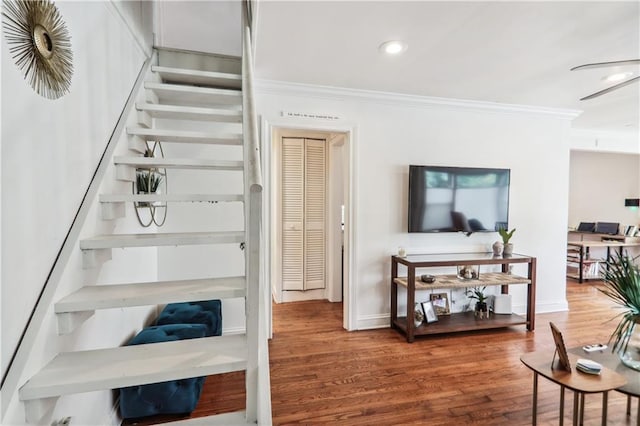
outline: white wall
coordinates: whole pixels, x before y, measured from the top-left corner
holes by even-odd
[[[640,209],[633,210],[624,206],[624,199],[640,197],[640,154],[630,154],[584,151],[571,151],[570,158],[569,217],[569,226],[576,227],[581,222],[619,222],[623,230],[625,225],[640,225]]]
[[[71,35],[74,58],[74,73],[70,93],[54,102],[36,94],[22,77],[10,56],[4,40],[2,51],[2,368],[4,374],[15,347],[74,217],[105,147],[146,57],[145,40],[151,40],[150,23],[141,19],[149,5],[126,3],[98,2],[56,2]],[[57,336],[55,316],[49,309],[20,380],[21,384],[59,351],[120,345],[137,329],[141,327],[152,309],[147,307],[119,312],[112,310],[99,312],[79,329],[67,336]],[[155,251],[140,251],[126,254],[115,252],[114,259],[99,269],[82,270],[80,249],[70,257],[54,301],[84,284],[122,282],[126,279],[153,279],[157,276]],[[47,425],[57,416],[72,415],[75,424],[106,424],[112,422],[112,392],[98,392],[61,398],[51,416],[42,421]],[[101,220],[94,205],[82,230],[81,237],[108,232],[133,232],[139,228],[129,208],[129,218],[112,223]],[[24,407],[14,396],[3,391],[3,399],[13,398],[2,424],[24,424]],[[105,178],[102,191],[109,192],[130,190],[130,186],[115,182],[111,169]]]
[[[236,56],[240,56],[242,51],[241,2],[225,0],[209,1],[169,1],[164,0],[156,2],[157,25],[155,30],[156,36],[155,44],[159,47],[180,49]]]
[[[537,312],[566,310],[565,285],[565,266],[569,160],[568,133],[573,115],[560,111],[472,102],[462,102],[359,91],[283,84],[263,81],[257,87],[258,112],[265,121],[277,120],[280,125],[288,120],[281,117],[283,111],[336,116],[341,119],[330,122],[317,119],[318,127],[325,128],[351,126],[355,128],[353,152],[354,227],[355,232],[353,290],[357,329],[388,326],[389,305],[390,257],[401,245],[411,252],[487,251],[497,234],[475,234],[470,237],[454,234],[408,234],[406,218],[408,164],[417,164],[511,168],[510,226],[518,228],[513,240],[517,252],[537,256],[538,263]],[[515,310],[523,311],[525,302],[525,291],[513,288]],[[290,119],[292,128],[301,122],[313,126],[313,119]]]

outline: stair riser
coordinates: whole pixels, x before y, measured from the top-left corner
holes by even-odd
[[[129,197],[135,197],[133,193],[129,195],[122,195],[120,200],[114,199],[104,201],[100,201],[101,216],[102,220],[113,220],[126,217],[126,203],[132,203],[136,202],[141,203],[157,203],[157,206],[161,207],[169,203],[179,202],[192,203],[196,203],[200,202],[205,203],[220,203],[243,202],[243,198],[230,197],[227,199],[222,199],[219,196],[217,199],[204,197],[198,200],[180,199],[166,201],[157,199],[152,196],[142,199],[130,200]]]
[[[223,166],[191,165],[181,165],[179,164],[173,165],[169,163],[149,163],[145,164],[142,163],[138,164],[116,164],[116,178],[121,181],[134,182],[136,178],[136,169],[141,168],[177,169],[186,170],[198,170],[221,171],[242,171],[244,168],[233,165]]]
[[[146,133],[141,132],[142,129],[129,129],[128,134],[133,137],[141,138],[144,141],[151,143],[155,141],[165,143],[188,143],[214,145],[228,145],[241,146],[243,143],[242,136],[240,135],[231,134],[218,137],[216,136],[184,136],[177,133],[173,135],[150,132]]]
[[[159,76],[163,82],[174,84],[186,84],[203,87],[208,87],[232,89],[241,89],[242,79],[239,74],[228,73],[224,73],[216,71],[208,71],[190,70],[182,68],[176,68],[160,66],[153,66],[152,71]]]
[[[241,231],[231,231],[233,232],[205,235],[189,235],[169,236],[158,234],[141,234],[133,236],[121,236],[115,235],[111,238],[80,240],[80,248],[85,251],[119,248],[150,247],[170,246],[193,245],[226,244],[240,243],[244,241],[244,233]]]
[[[183,120],[200,121],[227,123],[238,123],[242,122],[242,118],[241,114],[207,113],[187,113],[189,112],[155,111],[151,110],[146,112],[147,114],[157,119]]]
[[[154,95],[146,97],[149,103],[192,106],[213,107],[217,105],[228,107],[235,107],[234,109],[241,110],[242,106],[242,96],[240,92],[229,90],[219,90],[203,88],[192,88],[185,86],[158,84],[145,84],[145,89]]]

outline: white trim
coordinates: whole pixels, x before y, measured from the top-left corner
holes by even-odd
[[[568,303],[565,298],[565,300],[561,302],[556,301],[543,303],[537,302],[535,306],[536,310],[536,315],[540,314],[549,313],[554,313],[558,312],[569,311]],[[514,312],[525,312],[525,305],[514,307]]]
[[[232,327],[224,328],[223,326],[222,330],[222,334],[223,336],[232,335],[236,335],[245,334],[246,332],[246,328],[244,327]]]
[[[344,122],[338,123],[334,122],[324,123],[295,118],[282,117],[275,119],[267,119],[262,116],[261,135],[261,142],[264,164],[265,198],[269,204],[264,210],[264,221],[265,237],[267,241],[272,241],[271,233],[273,204],[272,177],[272,137],[275,129],[279,128],[345,133],[345,142],[348,147],[346,162],[348,165],[347,190],[344,195],[345,203],[348,207],[345,219],[345,238],[344,259],[345,293],[343,297],[343,327],[349,331],[357,329],[356,306],[356,282],[355,275],[356,247],[355,238],[356,182],[356,140],[357,128],[355,124]],[[274,260],[272,256],[272,247],[268,246],[266,256],[266,275],[271,282],[272,276],[272,264]],[[276,302],[280,302],[274,283],[269,283]]]
[[[363,316],[358,318],[357,325],[357,330],[366,330],[388,328],[390,327],[390,316],[389,312],[384,314],[379,314],[369,315]]]
[[[552,116],[564,120],[573,120],[583,112],[578,110],[511,104],[506,104],[482,101],[469,100],[412,95],[396,93],[356,89],[276,81],[255,79],[255,94],[269,94],[338,100],[342,101],[347,100],[361,102],[365,101],[389,105],[396,105],[408,107],[425,108],[435,107],[440,108],[447,107],[458,110],[476,111],[541,116]]]

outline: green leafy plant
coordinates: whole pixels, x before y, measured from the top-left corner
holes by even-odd
[[[621,316],[620,321],[609,339],[610,344],[613,340],[612,352],[616,352],[625,353],[636,324],[640,322],[640,268],[635,264],[635,260],[639,257],[634,258],[618,254],[615,258],[608,260],[604,273],[604,289],[599,288],[597,289],[603,293],[619,305],[623,311],[611,320]]]
[[[158,188],[162,181],[162,176],[157,173],[150,171],[142,170],[138,170],[136,174],[136,181],[137,189],[138,193],[146,193],[148,194],[157,192]]]
[[[504,244],[508,244],[510,240],[516,230],[515,228],[508,232],[506,228],[499,228],[498,231],[499,234],[502,238]]]
[[[476,299],[478,303],[485,303],[488,298],[484,293],[486,286],[485,286],[480,289],[479,287],[475,287],[472,289],[466,289],[465,294],[468,298],[472,299]]]

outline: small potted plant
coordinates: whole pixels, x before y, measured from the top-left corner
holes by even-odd
[[[640,371],[640,329],[638,325],[640,321],[640,268],[635,262],[639,257],[634,258],[617,254],[616,258],[610,259],[604,271],[604,289],[597,288],[619,305],[623,311],[616,317],[620,317],[620,321],[609,339],[610,344],[613,340],[612,351],[618,354],[623,364],[632,369]]]
[[[161,175],[150,170],[139,169],[136,174],[136,188],[138,194],[149,194],[156,193],[162,181],[162,177]],[[148,206],[150,203],[141,202],[137,204],[140,206]]]
[[[508,232],[506,228],[499,228],[498,231],[499,234],[502,238],[503,246],[503,250],[502,254],[505,256],[509,256],[513,254],[513,244],[509,242],[513,235],[516,230],[515,228]]]
[[[467,289],[464,294],[470,299],[475,299],[476,301],[474,315],[481,319],[488,318],[488,310],[487,301],[488,297],[484,293],[486,286],[481,288],[475,287],[472,289]]]

